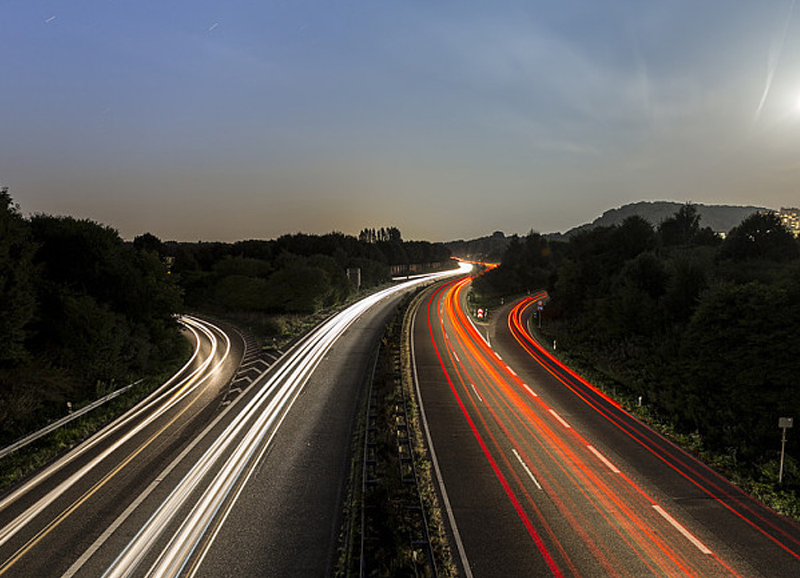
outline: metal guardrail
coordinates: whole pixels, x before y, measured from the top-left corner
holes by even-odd
[[[78,410],[19,440],[0,450],[0,459],[1,459],[27,445],[93,410],[107,402],[117,397],[142,382],[144,378],[136,381],[105,396]]]

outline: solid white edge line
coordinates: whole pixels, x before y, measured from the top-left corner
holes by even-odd
[[[285,366],[280,368],[281,379],[297,380],[297,369],[294,365],[305,364],[310,358],[313,366],[310,370],[306,369],[302,378],[302,384],[298,386],[293,385],[289,388],[302,390],[306,381],[327,351],[343,332],[353,324],[365,311],[389,296],[417,285],[453,275],[454,271],[431,275],[427,278],[393,286],[366,297],[330,318],[297,344],[292,349],[298,348]],[[141,548],[134,555],[136,541],[146,540],[143,550],[145,554],[151,549],[154,540],[148,535],[155,533],[159,536],[164,533],[163,523],[161,527],[149,530],[141,529],[104,575],[113,575],[119,571],[123,572],[127,576],[139,563],[143,555]],[[207,529],[207,525],[197,538],[196,533],[192,535],[192,542],[189,549],[182,543],[179,548],[180,557],[173,554],[175,542],[179,534],[183,533],[188,520],[186,517],[176,535],[174,533],[167,546],[161,553],[151,570],[160,575],[162,564],[169,567],[164,569],[170,572],[174,570],[181,571]],[[174,512],[170,513],[164,509],[172,500],[177,491],[182,487],[187,478],[183,479],[174,489],[166,501],[162,503],[158,510],[147,523],[148,528],[158,515],[163,518],[162,511],[167,512],[170,522],[174,517]],[[210,491],[218,486],[219,473],[211,486],[207,487],[203,494],[203,508],[209,501],[206,496],[211,496]],[[205,516],[204,520],[212,520],[218,510],[214,509],[210,519],[204,511],[198,510],[199,502],[192,510],[190,517],[196,516],[197,512]],[[280,404],[285,404],[286,391],[279,387]],[[217,461],[216,457],[209,452],[214,449],[213,445],[200,461],[206,461],[206,454],[213,458],[213,462]],[[201,462],[197,462],[187,477],[191,477]],[[214,463],[206,462],[202,467],[206,472]],[[237,467],[234,473],[238,480],[243,470]],[[236,447],[236,452],[240,452],[244,445],[244,440]],[[195,477],[190,480],[194,488],[199,478]],[[241,414],[234,420],[239,423],[244,419]],[[255,400],[247,404],[246,409],[251,407]],[[277,380],[278,376],[274,375],[269,381]],[[250,409],[247,410],[248,416],[245,422],[250,419]],[[223,467],[228,469],[230,458]],[[235,432],[241,432],[240,426],[237,426]],[[236,404],[241,395],[228,409]],[[249,456],[250,449],[251,445],[246,448]],[[226,485],[226,492],[231,487]],[[274,405],[275,400],[269,404]],[[272,386],[267,388],[272,391]],[[229,442],[225,442],[226,448]]]
[[[566,428],[570,430],[571,428],[570,424],[563,419],[556,411],[551,408],[547,410]]]
[[[712,551],[709,549],[697,538],[662,508],[658,504],[653,504],[652,507],[669,523],[676,529],[697,548],[704,554],[711,555]]]
[[[587,445],[587,447],[606,467],[616,474],[621,472],[617,467],[600,452],[595,448],[591,445]]]
[[[535,484],[539,490],[543,490],[543,488],[529,468],[520,455],[517,450],[512,448],[512,451],[517,459],[523,467],[525,471]]]
[[[470,323],[478,334],[485,342],[490,349],[491,347],[487,337],[482,334],[482,333],[475,324],[472,320],[470,316],[468,314],[467,318]]]
[[[467,578],[474,578],[469,563],[444,483],[430,432],[422,399],[415,359],[414,335],[416,320],[416,313],[420,303],[415,306],[412,316],[410,339],[411,344],[410,349],[415,389],[417,397],[417,403],[426,438],[428,448],[442,498],[463,568]]]
[[[199,434],[195,438],[148,486],[126,509],[95,541],[60,578],[70,578],[75,575],[106,541],[123,523],[185,458],[217,425],[231,411],[235,404],[228,406]],[[257,380],[267,372],[266,369]]]

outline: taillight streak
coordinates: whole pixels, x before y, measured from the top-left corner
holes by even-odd
[[[636,419],[617,402],[609,397],[555,358],[530,335],[522,321],[526,309],[533,305],[533,297],[522,300],[514,307],[509,315],[509,328],[517,342],[546,370],[568,388],[579,398],[657,458],[737,517],[745,522],[794,557],[800,559],[800,555],[756,523],[750,518],[754,518],[800,547],[800,540],[774,524],[745,502],[753,499],[743,493],[733,494],[719,486],[719,480],[726,481],[720,475],[697,460],[665,437]],[[746,516],[734,508],[732,502],[751,517]]]

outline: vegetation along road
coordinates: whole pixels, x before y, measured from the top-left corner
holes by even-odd
[[[506,576],[518,574],[521,568],[534,575],[573,576],[680,576],[786,576],[800,573],[800,531],[795,524],[762,507],[710,469],[631,416],[617,404],[557,362],[531,339],[526,323],[540,295],[534,295],[513,308],[507,305],[478,330],[466,313],[465,293],[470,280],[454,281],[432,293],[416,313],[413,337],[419,389],[442,481],[439,492],[447,496],[446,509],[462,570],[466,576]]]

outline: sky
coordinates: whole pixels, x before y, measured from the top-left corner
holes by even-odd
[[[457,0],[49,0],[0,0],[0,180],[25,214],[73,215],[114,227],[126,239],[149,231],[164,240],[237,241],[299,232],[356,234],[364,227],[397,226],[405,239],[455,240],[492,234],[566,231],[625,203],[652,200],[779,207],[800,205],[800,9],[793,0]]]

